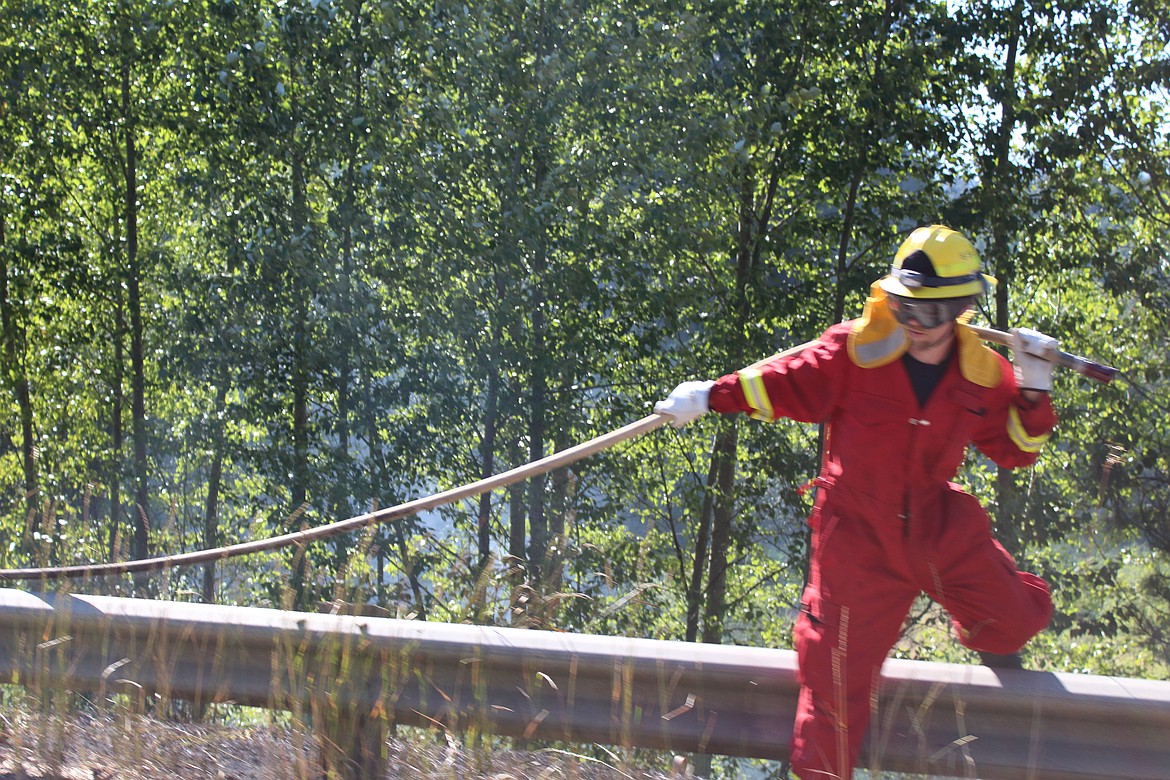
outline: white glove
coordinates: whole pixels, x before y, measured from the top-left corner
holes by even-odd
[[[657,402],[654,408],[656,414],[672,416],[671,424],[678,429],[709,411],[708,398],[711,387],[716,383],[712,379],[703,381],[687,381],[680,384],[673,390],[665,400]]]
[[[1047,392],[1051,389],[1052,375],[1055,364],[1044,357],[1059,348],[1058,339],[1028,328],[1013,328],[1011,332],[1012,342],[1013,361],[1018,384],[1023,389],[1033,389]]]

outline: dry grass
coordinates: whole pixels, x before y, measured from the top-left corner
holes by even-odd
[[[21,708],[0,713],[0,780],[236,780],[318,780],[313,734],[279,726],[231,726],[168,722],[138,715],[76,716],[36,715]],[[471,748],[438,734],[405,730],[388,742],[387,778],[449,778],[453,780],[663,780],[684,776],[666,766],[660,771],[631,767],[629,762],[611,753],[598,758],[553,748],[520,751],[503,747]]]

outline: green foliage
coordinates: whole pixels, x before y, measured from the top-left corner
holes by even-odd
[[[0,566],[78,564],[143,555],[134,533],[145,529],[151,555],[218,547],[341,519],[493,475],[638,419],[679,380],[719,375],[813,337],[837,319],[855,316],[903,232],[940,219],[971,232],[1002,285],[982,316],[1001,327],[1024,323],[1059,337],[1066,349],[1121,367],[1123,377],[1105,388],[1066,372],[1056,378],[1060,428],[1037,466],[1003,481],[990,464],[973,456],[960,479],[987,503],[1007,546],[1055,586],[1057,621],[1029,652],[1042,667],[1165,677],[1170,651],[1167,637],[1170,476],[1166,379],[1170,176],[1166,29],[1156,3],[1048,3],[855,3],[450,3],[217,0],[204,4],[78,2],[55,8],[28,0],[0,9],[0,278],[1,282]],[[511,490],[324,542],[172,573],[152,586],[155,595],[310,607],[321,601],[374,602],[396,615],[678,639],[704,627],[724,641],[787,646],[803,579],[807,482],[818,470],[819,429],[704,419],[682,431],[663,430]],[[922,603],[896,652],[909,657],[963,660],[943,617]],[[131,590],[136,582],[85,581],[93,590]],[[732,464],[729,485],[710,478],[712,462]]]

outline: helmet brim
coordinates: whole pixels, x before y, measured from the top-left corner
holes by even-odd
[[[980,274],[981,279],[958,285],[938,287],[929,287],[925,286],[909,287],[892,275],[888,275],[879,280],[878,285],[887,293],[904,297],[927,300],[980,296],[988,292],[996,286],[997,280],[992,276],[985,274]]]

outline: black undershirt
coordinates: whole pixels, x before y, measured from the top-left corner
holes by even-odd
[[[952,349],[939,364],[931,364],[922,362],[912,357],[907,352],[903,355],[902,360],[920,406],[924,407],[946,371],[953,353]]]

